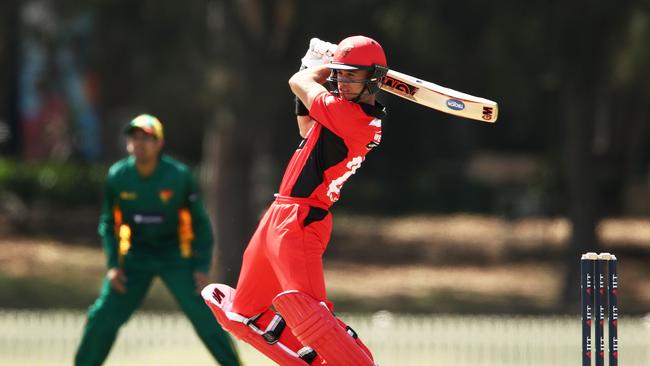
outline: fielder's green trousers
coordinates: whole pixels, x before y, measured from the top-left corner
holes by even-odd
[[[80,344],[75,357],[75,366],[99,366],[104,362],[116,338],[119,329],[139,306],[146,294],[155,276],[159,276],[176,300],[193,325],[198,335],[215,359],[223,366],[239,366],[240,362],[231,339],[215,320],[211,312],[200,295],[195,292],[196,290],[191,267],[183,265],[175,266],[165,266],[163,270],[150,262],[143,266],[125,266],[125,273],[127,277],[126,293],[120,294],[113,290],[108,279],[104,280],[99,298],[89,309],[88,316]]]

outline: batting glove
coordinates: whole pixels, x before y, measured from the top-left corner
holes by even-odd
[[[331,44],[327,42],[320,40],[317,38],[312,38],[310,41],[310,45],[305,55],[301,60],[302,64],[302,68],[309,68],[320,65],[325,64],[330,62],[333,56],[333,52],[334,51],[330,52],[329,48]],[[334,46],[334,50],[336,49],[336,45],[332,45]]]
[[[315,53],[320,54],[323,59],[324,60],[329,63],[332,59],[336,50],[337,45],[332,43],[321,40],[317,38],[312,38],[310,41],[310,50],[313,50]]]

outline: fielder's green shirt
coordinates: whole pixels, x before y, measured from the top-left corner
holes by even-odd
[[[102,238],[102,243],[107,256],[107,264],[109,268],[118,267],[121,263],[123,256],[128,255],[146,260],[150,258],[161,259],[165,261],[190,261],[195,271],[207,272],[210,266],[212,249],[212,237],[211,226],[199,193],[198,187],[189,168],[183,164],[166,155],[162,155],[152,176],[143,177],[137,172],[133,155],[122,160],[111,166],[108,173],[98,231]]]

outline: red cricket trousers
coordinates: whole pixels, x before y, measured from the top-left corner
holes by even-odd
[[[232,311],[246,317],[250,317],[266,311],[277,294],[289,290],[296,290],[309,295],[318,301],[325,301],[331,309],[331,303],[327,302],[322,261],[322,256],[330,239],[332,224],[331,214],[323,204],[318,201],[310,199],[278,196],[268,209],[259,224],[245,251]]]

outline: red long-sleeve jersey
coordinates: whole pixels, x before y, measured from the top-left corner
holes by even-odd
[[[341,189],[346,180],[357,171],[369,151],[381,142],[381,120],[385,115],[385,109],[379,102],[374,105],[351,102],[324,91],[313,100],[310,110],[310,116],[316,121],[292,157],[285,171],[279,190],[279,195],[315,199],[328,208],[339,199]]]

